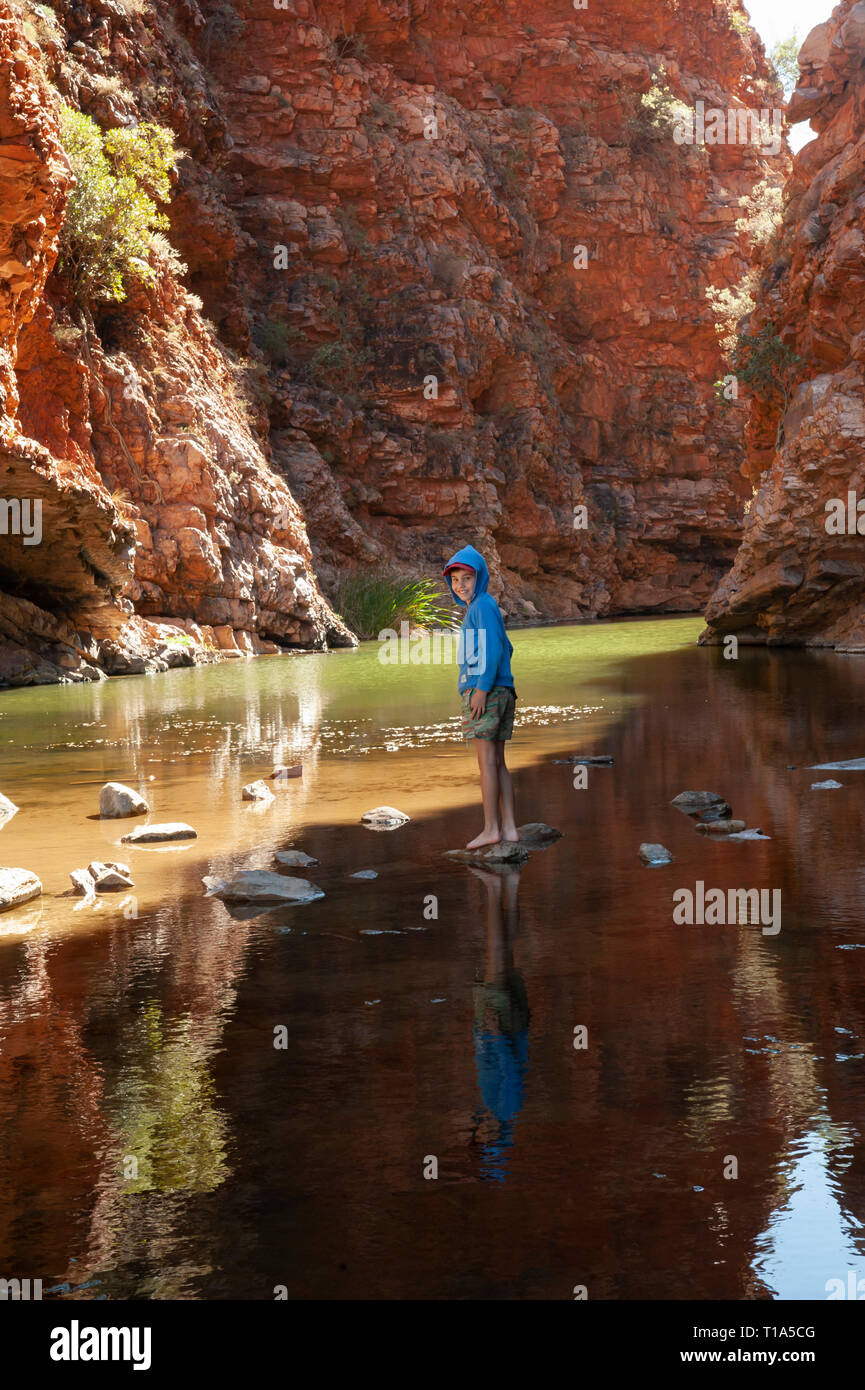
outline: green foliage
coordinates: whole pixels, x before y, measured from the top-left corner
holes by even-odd
[[[769,323],[755,334],[739,333],[731,361],[732,368],[739,381],[750,387],[755,396],[786,411],[797,377],[805,361],[781,340],[773,324]]]
[[[645,150],[662,141],[669,141],[672,145],[675,127],[691,119],[691,109],[678,99],[666,83],[666,70],[662,64],[653,76],[649,90],[641,94],[638,103],[633,93],[625,93],[626,127],[626,139],[633,150]]]
[[[304,341],[302,332],[294,326],[290,326],[282,322],[271,320],[267,320],[255,326],[252,336],[253,340],[271,362],[283,366],[289,363],[297,346]]]
[[[784,91],[785,96],[789,97],[799,80],[798,56],[802,42],[795,31],[790,36],[775,43],[769,54],[770,65]]]
[[[731,363],[738,343],[738,324],[754,310],[758,275],[756,269],[750,269],[735,286],[719,289],[713,286],[708,287],[705,293],[715,318],[715,326],[724,355]]]
[[[783,192],[781,187],[765,179],[754,186],[750,194],[738,199],[744,214],[736,223],[736,229],[744,233],[752,246],[761,252],[777,248],[778,232],[781,225],[783,208]]]
[[[443,606],[441,589],[433,580],[410,581],[398,576],[373,573],[358,573],[342,579],[333,600],[333,606],[353,632],[363,639],[376,638],[385,628],[397,629],[403,620],[417,627],[454,629],[459,626],[459,616],[450,608]]]
[[[734,11],[729,15],[730,29],[742,38],[747,39],[750,34],[751,26],[747,15],[740,11]]]
[[[76,303],[82,306],[125,300],[130,278],[152,283],[155,274],[149,262],[154,233],[168,227],[168,219],[158,211],[157,202],[169,202],[172,176],[178,157],[171,131],[151,122],[102,133],[92,118],[66,106],[61,113],[61,139],[75,173],[75,186],[71,192],[61,233],[58,270]]]

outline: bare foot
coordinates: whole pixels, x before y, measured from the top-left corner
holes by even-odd
[[[489,831],[485,830],[466,845],[466,849],[471,850],[491,846],[500,842],[501,838],[501,832],[497,829]]]

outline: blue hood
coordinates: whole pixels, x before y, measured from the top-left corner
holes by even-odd
[[[476,580],[471,602],[487,592],[489,581],[489,573],[487,565],[482,555],[472,545],[467,545],[453,555],[448,562],[448,566],[455,564],[463,564],[476,570]],[[445,577],[449,588],[455,601],[460,604],[465,604],[463,600],[456,594],[451,583],[450,575],[446,573]]]

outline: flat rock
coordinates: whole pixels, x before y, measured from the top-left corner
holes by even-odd
[[[150,809],[148,801],[132,788],[117,782],[110,782],[101,787],[99,813],[102,818],[122,818],[149,813]]]
[[[725,837],[745,831],[746,823],[742,820],[727,819],[709,823],[700,823],[695,826],[697,832],[705,835]]]
[[[852,759],[852,760],[829,762],[810,766],[809,770],[865,770],[865,758]]]
[[[322,889],[305,879],[286,876],[263,870],[240,871],[229,881],[211,875],[202,878],[209,894],[227,902],[268,904],[291,903],[306,903],[325,896]]]
[[[686,790],[676,796],[671,803],[686,814],[692,815],[703,812],[710,807],[727,804],[722,796],[712,792],[700,790]]]
[[[302,776],[302,765],[299,764],[290,766],[286,765],[280,765],[275,767],[270,775],[270,780],[285,780],[291,778],[297,778]]]
[[[819,789],[840,789],[843,784],[833,779],[828,779],[824,781],[812,783],[811,788],[812,790]]]
[[[0,827],[7,823],[17,812],[19,808],[8,798],[0,793]]]
[[[732,816],[732,808],[727,802],[719,802],[711,805],[707,807],[700,813],[699,818],[701,823],[708,823],[731,818]]]
[[[316,858],[312,857],[301,851],[295,850],[276,852],[275,857],[277,861],[281,864],[292,867],[305,867],[319,862]]]
[[[89,864],[87,872],[93,881],[96,892],[117,891],[134,886],[129,866],[118,862],[107,862],[95,861]]]
[[[667,848],[658,843],[645,842],[640,845],[638,852],[640,859],[649,866],[665,864],[673,862],[673,856]]]
[[[242,789],[242,799],[245,801],[266,802],[275,800],[274,795],[264,780],[260,779],[246,785]]]
[[[70,871],[70,876],[76,893],[82,896],[87,897],[93,896],[96,891],[95,881],[88,869],[83,868]]]
[[[378,875],[377,871],[368,869],[355,872],[350,875],[351,878],[370,880],[376,879]]]
[[[536,849],[545,848],[563,836],[561,831],[543,823],[528,823],[517,828],[520,842],[530,849]]]
[[[179,822],[172,823],[152,824],[138,827],[133,831],[121,837],[122,843],[129,843],[134,845],[164,841],[174,841],[197,838],[197,832],[187,824]]]
[[[732,833],[726,837],[730,840],[768,840],[772,838],[767,836],[759,829],[752,828]]]
[[[43,891],[41,881],[33,872],[20,868],[1,868],[0,873],[0,912],[8,911],[41,895]]]
[[[379,806],[362,814],[361,821],[370,828],[377,830],[385,830],[397,828],[410,820],[409,816],[395,808],[388,806]]]
[[[490,866],[525,863],[530,857],[529,850],[522,844],[515,842],[500,842],[494,845],[474,850],[464,849],[445,851],[446,856],[459,862]]]

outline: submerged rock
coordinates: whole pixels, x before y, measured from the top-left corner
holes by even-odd
[[[361,821],[370,828],[377,830],[386,830],[396,828],[408,822],[410,817],[397,809],[389,806],[379,806],[362,814]]]
[[[19,868],[1,868],[0,873],[0,912],[5,912],[40,896],[43,892],[41,881],[33,872]]]
[[[515,842],[499,842],[498,844],[474,850],[463,849],[445,851],[445,856],[457,861],[484,866],[513,865],[525,863],[530,857],[529,850],[522,844]]]
[[[528,823],[517,828],[520,843],[531,849],[544,849],[562,837],[563,832],[544,823]]]
[[[713,792],[702,790],[686,790],[676,796],[670,803],[686,814],[691,815],[703,813],[709,808],[727,805],[723,797]]]
[[[305,867],[319,862],[316,858],[312,857],[301,851],[295,850],[276,852],[275,857],[278,862],[286,866],[299,867]]]
[[[197,832],[186,823],[172,823],[152,824],[138,827],[132,832],[121,837],[122,843],[139,844],[197,838]]]
[[[89,864],[87,872],[93,882],[96,892],[117,891],[134,886],[129,866],[118,862],[106,862],[94,861]]]
[[[768,840],[772,838],[766,835],[759,829],[752,828],[730,834],[727,838],[730,840]]]
[[[367,868],[367,870],[358,871],[350,875],[351,878],[368,880],[372,880],[378,877],[378,872]]]
[[[292,766],[280,765],[275,767],[270,775],[270,780],[285,780],[291,778],[302,777],[302,764]]]
[[[117,782],[108,782],[101,788],[99,813],[102,818],[122,818],[149,813],[150,807],[146,800],[132,788]]]
[[[833,779],[827,779],[827,780],[811,784],[811,789],[840,789],[843,784]]]
[[[697,824],[696,829],[698,833],[714,836],[728,836],[745,831],[746,825],[744,820],[726,819],[715,822]]]
[[[305,903],[324,897],[324,892],[316,885],[304,879],[282,875],[263,870],[240,871],[230,881],[207,875],[203,880],[209,894],[227,902],[272,904],[287,903]]]
[[[638,853],[640,858],[645,864],[650,866],[666,864],[673,862],[673,856],[669,850],[661,844],[652,842],[645,842],[640,845]]]
[[[274,794],[263,780],[260,779],[244,786],[242,790],[242,799],[246,801],[265,802],[274,800]]]
[[[19,808],[8,798],[0,793],[0,827],[7,823],[17,813]]]
[[[609,755],[570,755],[564,761],[574,764],[598,766],[608,766],[613,765],[614,761],[613,757]]]
[[[809,770],[865,770],[865,758],[850,759],[852,760],[829,762],[810,766]]]
[[[701,823],[708,823],[728,819],[732,816],[732,807],[726,802],[720,802],[707,807],[700,814],[699,818]]]

